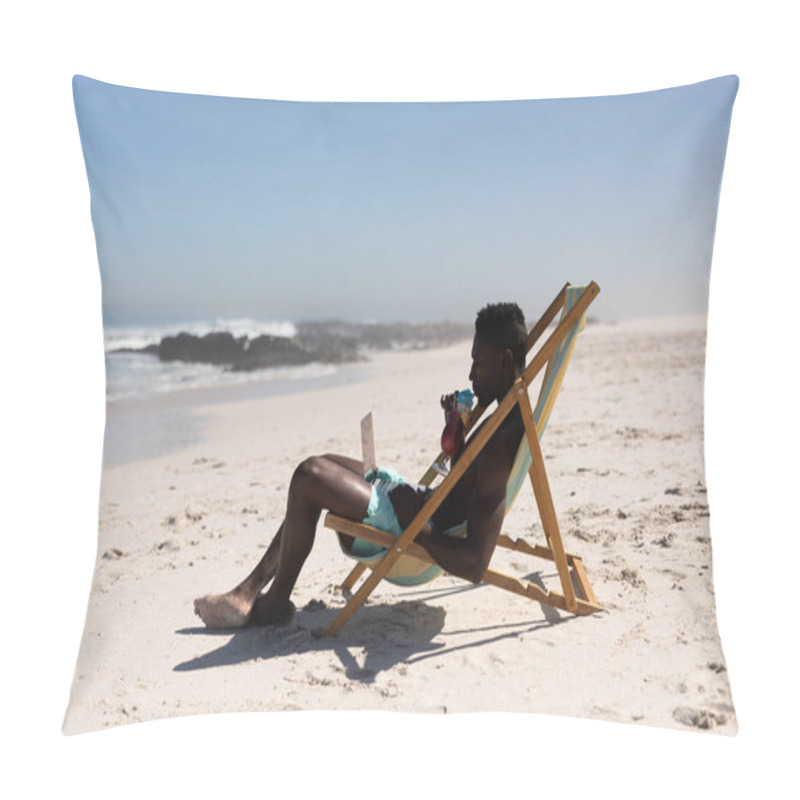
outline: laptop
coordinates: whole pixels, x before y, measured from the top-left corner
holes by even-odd
[[[361,430],[362,462],[363,460],[365,475],[373,468],[377,474],[378,469],[375,454],[374,434],[373,425],[372,414],[370,411],[360,422]],[[397,482],[389,478],[377,478],[371,482],[375,487],[384,487],[391,488]],[[410,483],[413,488],[420,490],[427,494],[433,491],[428,487],[422,485],[422,484]]]
[[[370,411],[361,421],[361,435],[362,459],[365,473],[367,473],[372,469],[377,470],[374,441],[374,434],[372,416]]]

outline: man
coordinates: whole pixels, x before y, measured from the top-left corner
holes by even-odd
[[[209,628],[241,627],[247,624],[260,625],[285,624],[292,620],[296,608],[289,597],[314,541],[317,523],[324,508],[349,519],[374,522],[374,509],[381,507],[381,517],[394,516],[401,532],[412,520],[424,504],[424,494],[402,481],[388,490],[376,487],[365,478],[364,465],[360,461],[332,454],[307,458],[296,468],[289,487],[286,515],[272,543],[251,574],[235,588],[223,595],[209,595],[195,600],[195,611]],[[415,539],[444,570],[475,583],[480,582],[493,553],[505,513],[506,486],[524,429],[518,405],[506,418],[461,479]],[[522,311],[513,303],[488,304],[477,315],[469,379],[478,402],[485,407],[503,398],[525,367],[527,332]],[[443,532],[466,521],[466,538],[447,537]],[[446,417],[455,400],[455,394],[441,398]],[[453,457],[454,464],[464,449]],[[268,591],[261,593],[271,580]]]

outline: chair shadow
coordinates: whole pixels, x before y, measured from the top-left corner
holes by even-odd
[[[277,627],[212,630],[202,627],[178,629],[177,634],[229,637],[223,645],[207,653],[176,665],[172,671],[182,672],[226,666],[244,662],[319,651],[334,652],[340,660],[348,678],[368,683],[373,682],[377,674],[409,659],[412,655],[437,650],[445,645],[431,641],[442,631],[446,614],[443,608],[411,600],[388,604],[366,604],[344,630],[335,637],[323,637],[324,632],[339,612],[337,608],[316,608],[299,610],[291,624],[285,627]],[[364,667],[360,666],[351,652],[352,648],[365,649]]]
[[[367,602],[336,637],[324,637],[323,633],[341,609],[312,604],[298,611],[291,625],[280,627],[210,630],[202,626],[178,629],[177,634],[227,639],[224,644],[202,655],[175,665],[172,671],[185,672],[229,666],[250,661],[314,652],[333,652],[339,660],[348,679],[371,685],[380,673],[403,663],[410,664],[458,651],[486,645],[568,621],[572,617],[561,617],[556,610],[545,607],[546,620],[495,625],[448,632],[444,636],[484,634],[480,639],[453,646],[434,640],[442,634],[446,613],[444,608],[429,603],[438,597],[486,588],[472,585],[435,592],[430,590],[414,593],[425,597],[426,602],[411,600],[378,604]],[[358,664],[354,651],[363,652],[363,666]]]

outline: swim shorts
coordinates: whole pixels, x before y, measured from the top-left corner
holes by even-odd
[[[372,469],[365,476],[365,480],[372,484],[367,516],[363,519],[364,523],[399,537],[403,532],[394,510],[389,494],[396,486],[407,483],[396,471],[390,468],[381,467],[376,470]],[[385,548],[373,543],[356,538],[350,551],[350,555],[360,558],[367,558],[385,552]]]
[[[403,531],[394,511],[389,495],[393,488],[406,482],[398,473],[389,468],[380,468],[366,473],[365,478],[371,485],[371,496],[364,523],[388,532],[399,538]],[[406,555],[397,561],[384,578],[394,584],[404,586],[415,586],[429,581],[441,573],[441,567]],[[357,538],[353,539],[351,547],[347,547],[340,537],[340,547],[347,555],[374,567],[386,553],[386,549],[376,544]],[[425,487],[418,487],[431,491]]]

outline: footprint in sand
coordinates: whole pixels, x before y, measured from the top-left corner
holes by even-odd
[[[680,505],[680,509],[683,511],[689,511],[694,512],[694,518],[701,518],[710,516],[709,508],[707,504],[697,502]]]
[[[624,568],[619,575],[618,579],[636,588],[646,589],[647,587],[645,581],[639,575],[637,570],[629,568]]]
[[[193,466],[203,466],[210,463],[213,460],[210,458],[204,457],[200,457],[193,460]],[[216,461],[211,464],[211,469],[217,469],[225,466],[225,461]]]
[[[674,541],[676,537],[674,533],[671,532],[660,538],[652,540],[652,543],[657,545],[663,548],[671,548]]]
[[[685,706],[679,706],[674,709],[672,716],[678,722],[688,727],[692,727],[705,730],[709,730],[719,725],[723,725],[727,724],[727,716],[723,713],[711,711],[707,709],[698,709]]]
[[[177,541],[173,539],[169,539],[161,542],[156,545],[155,550],[159,552],[175,552],[181,549],[181,544]]]
[[[625,426],[625,427],[616,431],[616,435],[621,436],[624,440],[639,439],[649,436],[652,436],[652,432],[647,429]]]

